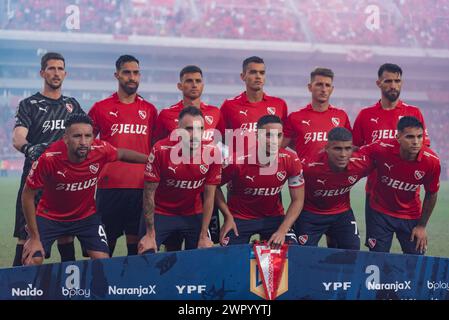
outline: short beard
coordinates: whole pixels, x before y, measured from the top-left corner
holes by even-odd
[[[390,93],[386,92],[384,94],[387,99],[391,102],[394,102],[399,99],[400,93],[400,92],[399,90],[397,96],[392,96]]]
[[[62,80],[59,85],[54,85],[47,81],[46,80],[46,84],[52,89],[55,90],[59,89],[62,85]]]
[[[135,88],[128,87],[125,85],[120,84],[120,86],[122,89],[124,91],[129,95],[135,94],[137,91],[139,85],[137,84]]]
[[[81,160],[82,160],[86,159],[89,153],[89,151],[86,152],[85,155],[82,155],[78,153],[78,149],[75,153],[76,157]]]

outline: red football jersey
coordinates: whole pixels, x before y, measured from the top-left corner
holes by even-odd
[[[154,133],[154,137],[155,141],[163,139],[169,136],[172,131],[178,128],[178,117],[181,110],[185,107],[182,100],[176,104],[168,108],[162,110],[159,114]],[[203,141],[212,141],[213,137],[214,129],[218,129],[221,133],[223,131],[217,126],[223,122],[220,121],[221,115],[220,109],[214,106],[211,106],[201,102],[200,109],[203,114],[204,118],[204,126]]]
[[[374,160],[377,171],[377,179],[370,197],[370,206],[375,210],[397,218],[408,219],[420,219],[422,208],[419,195],[420,185],[424,185],[426,192],[434,193],[439,190],[439,178],[441,169],[439,159],[435,153],[427,146],[423,146],[416,161],[407,161],[400,158],[400,147],[398,141],[393,141],[386,143],[377,141],[369,145],[362,147],[360,151],[367,154]]]
[[[388,110],[383,109],[380,100],[375,105],[362,109],[355,120],[353,130],[353,145],[360,146],[366,145],[378,140],[385,142],[394,141],[397,133],[397,124],[400,118],[404,116],[413,116],[423,123],[425,129],[425,123],[421,112],[418,107],[408,105],[399,100],[397,105],[394,109]],[[370,193],[374,183],[376,180],[376,170],[368,178],[366,188],[367,193]],[[425,131],[425,144],[430,146],[430,141],[426,128]]]
[[[350,190],[360,179],[368,175],[373,169],[373,164],[371,160],[368,156],[354,152],[345,171],[337,172],[332,171],[329,165],[327,152],[323,152],[312,158],[306,158],[303,165],[304,170],[305,188],[305,197],[304,210],[318,214],[339,214],[351,209],[350,198]]]
[[[155,196],[155,213],[172,216],[188,216],[202,213],[203,208],[200,194],[204,189],[205,184],[219,185],[221,180],[221,158],[214,162],[210,159],[201,158],[198,164],[190,163],[191,164],[181,163],[175,164],[171,156],[172,149],[178,142],[166,138],[157,142],[154,146],[148,160],[145,171],[145,181],[159,183]],[[220,153],[214,144],[206,144],[202,143],[201,152],[212,156]]]
[[[221,127],[228,129],[241,129],[245,131],[254,132],[257,128],[257,122],[263,115],[278,115],[284,123],[286,119],[288,110],[286,102],[282,99],[264,94],[262,101],[253,103],[249,101],[245,91],[235,98],[225,100],[220,109],[221,111],[224,123]]]
[[[224,166],[223,173],[222,184],[230,183],[227,205],[234,217],[247,220],[284,215],[284,209],[281,202],[280,195],[284,184],[287,180],[290,188],[296,188],[304,186],[304,182],[301,163],[295,154],[284,149],[280,149],[277,160],[277,170],[271,174],[261,174],[261,165],[256,163],[252,164],[251,163],[248,155],[244,155],[245,163],[241,164],[234,162]]]
[[[327,140],[327,135],[330,130],[336,127],[344,127],[351,131],[351,127],[349,119],[345,111],[330,105],[327,111],[321,112],[316,111],[313,109],[311,104],[295,112],[292,112],[288,117],[284,127],[285,136],[295,140],[296,151],[300,159],[310,157],[314,157],[325,147]]]
[[[99,176],[101,172],[107,163],[117,161],[117,149],[107,142],[98,140],[94,140],[86,160],[80,163],[73,163],[69,161],[67,153],[67,147],[63,141],[59,140],[50,146],[33,165],[26,182],[31,189],[43,189],[43,195],[38,204],[36,214],[49,219],[59,221],[74,221],[83,219],[95,213],[96,210],[94,196]]]
[[[150,151],[153,128],[157,117],[157,111],[153,104],[146,101],[141,97],[137,95],[134,102],[130,104],[121,103],[116,92],[113,95],[106,99],[95,103],[88,114],[92,119],[94,123],[94,134],[100,134],[99,138],[110,143],[117,148],[124,148],[133,150],[148,155]],[[144,164],[137,164],[121,162],[107,164],[102,172],[97,187],[106,189],[115,188],[129,188],[136,189],[143,188],[143,178]]]

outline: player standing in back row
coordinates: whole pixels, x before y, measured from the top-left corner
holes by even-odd
[[[16,120],[13,135],[13,146],[25,155],[25,161],[16,203],[16,215],[14,235],[18,240],[13,266],[21,266],[23,246],[28,236],[25,230],[25,221],[21,201],[21,196],[24,185],[32,164],[44,151],[50,143],[60,139],[64,133],[64,122],[71,113],[84,113],[78,102],[72,97],[63,96],[60,89],[67,74],[65,70],[65,59],[60,53],[48,52],[41,59],[41,66],[40,75],[44,80],[44,89],[21,101],[16,112]],[[61,255],[61,261],[70,261],[75,260],[73,238],[68,237],[58,239],[58,249]],[[37,206],[40,196],[38,195],[35,200]]]
[[[334,73],[331,69],[325,68],[315,68],[310,75],[310,82],[308,85],[308,89],[311,93],[312,102],[305,107],[289,115],[284,128],[285,137],[283,143],[283,147],[290,146],[296,151],[299,158],[302,162],[309,158],[314,158],[326,146],[328,132],[334,128],[339,127],[343,127],[351,131],[350,121],[345,111],[330,104],[330,100],[334,87],[333,85]],[[328,237],[328,247],[337,247],[337,243]]]
[[[232,130],[240,129],[244,131],[255,132],[257,129],[257,123],[260,118],[265,115],[277,115],[282,121],[286,121],[288,109],[285,101],[277,97],[267,95],[263,90],[265,84],[266,74],[265,62],[261,57],[253,56],[243,60],[241,79],[245,82],[246,90],[239,95],[233,98],[225,100],[220,109],[222,114],[224,124],[218,127]]]
[[[412,106],[405,103],[399,99],[403,82],[402,75],[402,70],[398,65],[389,63],[382,64],[378,71],[378,77],[376,84],[379,88],[381,92],[381,99],[373,106],[362,109],[354,122],[353,137],[354,146],[361,146],[369,144],[378,140],[384,142],[388,143],[396,141],[397,129],[397,124],[400,119],[405,116],[411,116],[415,117],[423,124],[424,130],[424,144],[430,147],[430,143],[422,113],[418,107]],[[368,214],[370,211],[370,196],[376,180],[376,170],[368,176],[366,186],[365,219],[368,220]]]
[[[150,151],[153,129],[157,116],[156,108],[136,93],[140,82],[140,73],[139,62],[135,57],[128,55],[122,55],[117,59],[115,77],[118,81],[118,91],[108,98],[94,104],[89,112],[94,124],[94,135],[99,134],[101,140],[107,141],[117,148],[127,148],[148,155]],[[100,176],[96,195],[97,211],[101,216],[105,226],[111,257],[113,254],[117,239],[125,233],[128,255],[137,255],[138,230],[142,209],[143,197],[143,173],[145,166],[142,164],[118,162],[107,163]]]
[[[317,68],[310,73],[310,82],[307,87],[311,93],[312,101],[305,107],[289,115],[284,128],[285,136],[283,143],[284,147],[291,145],[293,149],[297,152],[299,159],[303,160],[304,158],[315,157],[326,145],[328,132],[335,127],[343,127],[351,131],[350,121],[345,111],[330,104],[330,98],[334,88],[333,83],[334,74],[331,69],[323,68]]]
[[[182,93],[182,99],[176,104],[164,109],[160,112],[154,133],[154,142],[169,137],[172,131],[178,128],[178,117],[180,112],[185,108],[191,106],[198,108],[204,116],[204,126],[203,139],[204,143],[208,143],[214,140],[214,129],[221,130],[217,127],[220,122],[221,116],[221,112],[217,107],[204,103],[201,98],[205,84],[202,71],[198,66],[192,65],[187,65],[180,72],[177,87]],[[209,229],[211,234],[211,238],[215,243],[219,243],[219,218],[218,209],[214,208]],[[183,239],[177,238],[173,235],[164,242],[167,251],[172,251],[181,250]]]

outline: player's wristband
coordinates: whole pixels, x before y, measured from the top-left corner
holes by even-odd
[[[28,143],[24,144],[20,149],[20,153],[21,152],[26,155],[26,154],[28,150],[31,145],[30,143]]]

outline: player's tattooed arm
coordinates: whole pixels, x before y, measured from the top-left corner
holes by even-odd
[[[158,183],[149,182],[145,182],[144,189],[143,199],[143,203],[144,215],[147,228],[147,232],[150,231],[154,231],[154,220],[155,198],[155,193],[158,186]]]
[[[142,254],[150,251],[157,252],[157,246],[155,238],[154,218],[155,202],[155,192],[158,186],[158,183],[146,182],[144,183],[143,198],[143,210],[146,226],[146,233],[140,241],[138,245],[138,254]]]

